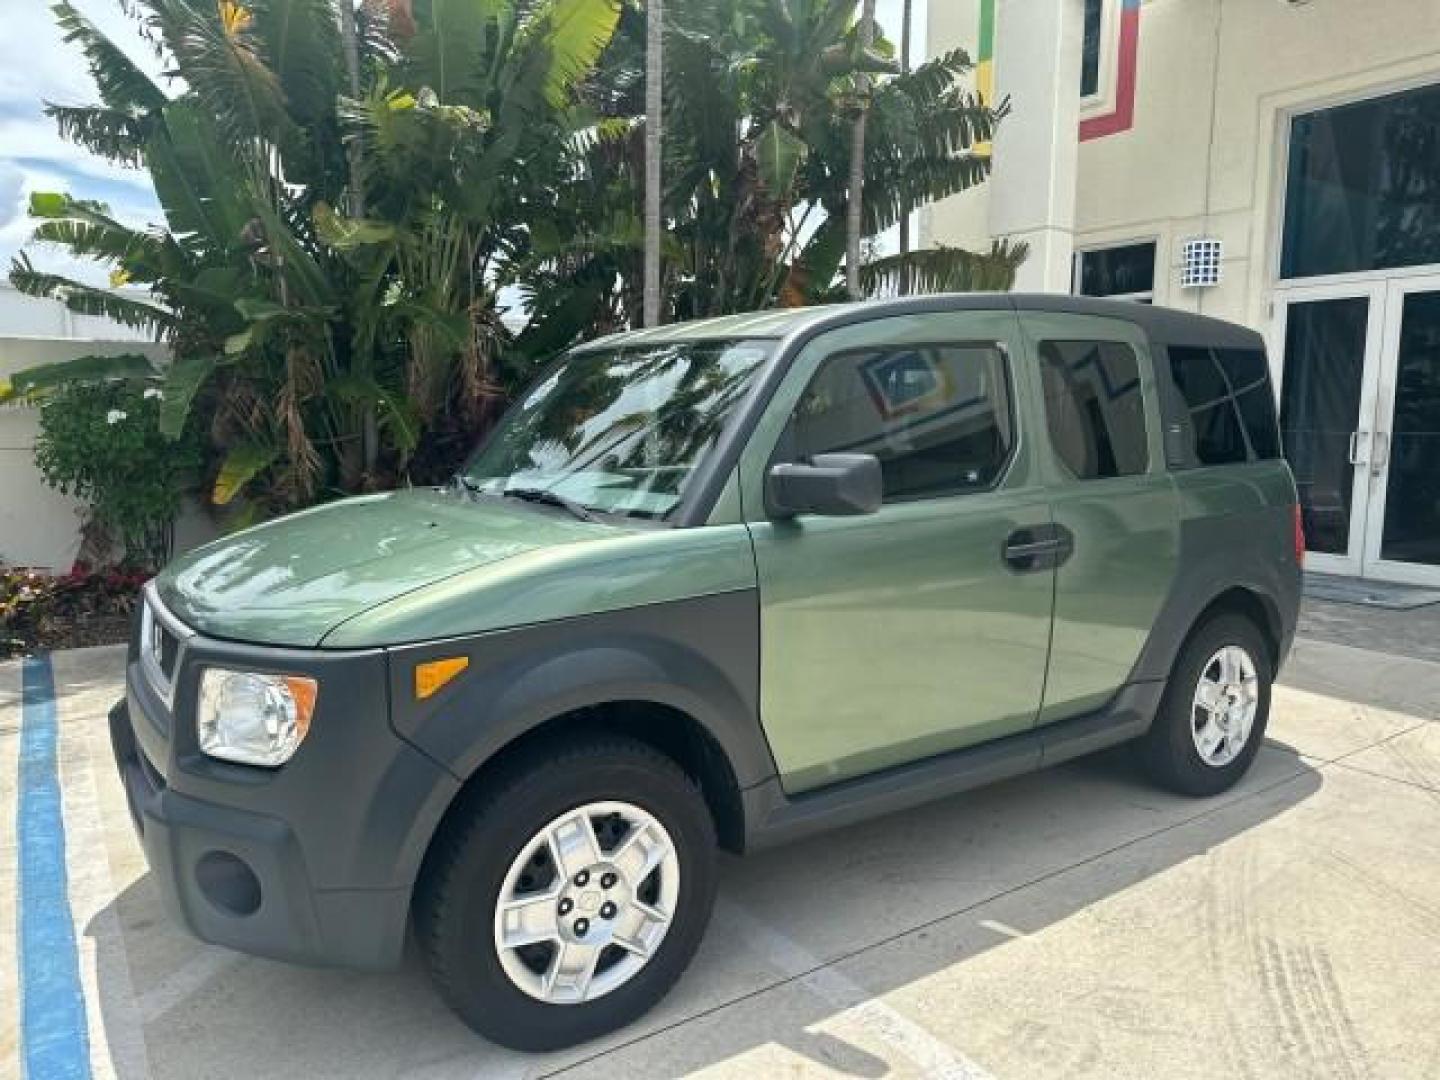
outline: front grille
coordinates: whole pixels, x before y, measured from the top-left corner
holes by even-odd
[[[149,640],[147,644],[153,661],[167,684],[173,684],[179,649],[178,637],[164,627],[157,619],[151,622]]]
[[[164,610],[152,590],[146,589],[140,624],[140,638],[138,644],[140,666],[146,680],[164,703],[167,711],[173,708],[174,685],[182,660],[185,639],[190,636],[186,629]]]

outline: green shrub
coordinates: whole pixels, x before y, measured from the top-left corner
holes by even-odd
[[[161,390],[140,383],[119,381],[91,384],[71,383],[48,392],[40,407],[40,432],[35,445],[35,460],[47,484],[86,503],[91,526],[123,551],[121,564],[152,569],[164,564],[171,551],[174,520],[180,509],[183,494],[193,487],[201,455],[192,431],[173,441],[162,435],[159,425]]]

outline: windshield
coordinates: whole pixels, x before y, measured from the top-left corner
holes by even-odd
[[[580,353],[569,358],[511,408],[496,431],[464,469],[467,488],[495,495],[544,492],[591,512],[663,521],[676,509],[693,474],[720,434],[730,415],[773,350],[772,342],[748,340],[674,343]]]

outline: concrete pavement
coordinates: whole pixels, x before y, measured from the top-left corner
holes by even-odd
[[[1115,752],[744,860],[726,859],[715,920],[695,964],[668,1000],[641,1022],[605,1040],[558,1055],[518,1056],[483,1043],[448,1014],[413,959],[393,976],[308,970],[241,956],[191,940],[159,911],[110,763],[103,713],[119,692],[120,650],[82,650],[53,657],[70,904],[92,1074],[97,1077],[312,1076],[508,1077],[537,1076],[1183,1077],[1240,1076],[1432,1077],[1440,1074],[1440,680],[1440,665],[1302,640],[1275,700],[1269,741],[1243,785],[1221,798],[1195,801],[1158,793],[1133,773],[1124,752]],[[14,927],[20,665],[0,664],[0,925]],[[19,1074],[15,937],[0,932],[0,1076]]]

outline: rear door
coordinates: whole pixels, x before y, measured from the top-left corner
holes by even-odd
[[[1022,325],[1042,390],[1043,419],[1038,467],[1048,492],[1055,525],[1074,548],[1057,571],[1053,638],[1040,723],[1046,723],[1099,708],[1127,681],[1169,590],[1177,565],[1179,524],[1176,495],[1165,461],[1154,371],[1147,337],[1137,326],[1122,320],[1073,314],[1021,312]]]
[[[753,537],[761,602],[761,716],[787,792],[793,793],[1032,728],[1039,707],[1049,641],[1053,570],[1043,554],[1005,556],[1007,544],[1042,539],[1050,523],[1046,493],[1035,482],[1030,440],[1033,373],[1011,362],[1023,349],[1013,311],[932,313],[882,319],[825,333],[802,350],[748,445],[741,466],[743,508]],[[763,505],[764,477],[769,465],[829,451],[869,452],[880,458],[885,482],[885,505],[873,515],[769,520]]]

